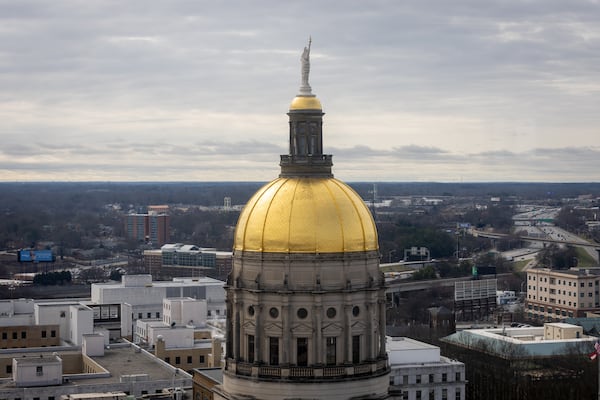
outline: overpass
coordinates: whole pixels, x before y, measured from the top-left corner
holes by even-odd
[[[566,240],[559,240],[548,238],[543,238],[531,236],[522,235],[514,235],[488,232],[477,230],[472,229],[470,232],[473,236],[478,237],[483,237],[492,239],[515,238],[515,237],[521,240],[527,241],[558,244],[563,244],[580,247],[587,247],[595,249],[596,251],[600,251],[600,245],[598,244],[588,242],[581,239],[580,241]]]

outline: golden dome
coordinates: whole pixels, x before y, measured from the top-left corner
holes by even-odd
[[[249,201],[240,215],[236,229],[233,247],[235,251],[309,253],[331,253],[373,251],[378,249],[377,231],[370,212],[358,194],[346,184],[334,178],[278,178],[261,188]]]
[[[322,110],[322,106],[319,100],[316,96],[296,96],[292,101],[290,106],[290,110]]]

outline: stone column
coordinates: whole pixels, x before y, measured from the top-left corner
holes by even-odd
[[[313,327],[314,331],[313,338],[313,360],[312,364],[324,364],[323,344],[322,327],[322,305],[315,305],[313,308]]]
[[[226,358],[234,358],[233,349],[233,317],[234,313],[232,311],[232,303],[230,300],[228,294],[228,298],[226,302],[227,311],[226,328]]]
[[[349,364],[352,360],[352,342],[351,321],[352,305],[344,304],[344,331],[345,335],[344,340],[344,363]]]
[[[234,357],[237,362],[241,359],[240,354],[240,322],[241,324],[240,317],[240,313],[238,304],[236,304],[235,311],[235,315],[234,330],[233,328],[234,334]]]
[[[285,302],[282,306],[282,341],[281,364],[286,365],[290,363],[291,342],[290,338],[291,334],[290,323],[290,306]]]
[[[386,314],[385,310],[386,310],[385,294],[382,300],[381,297],[378,301],[379,309],[379,322],[380,340],[379,357],[385,357],[386,355],[385,345],[386,335]],[[384,294],[383,290],[382,291]]]
[[[262,348],[263,348],[262,344],[263,338],[262,331],[263,309],[263,304],[259,304],[255,308],[256,314],[256,318],[255,341],[255,363],[261,363],[263,359]],[[258,302],[260,303],[260,297]]]
[[[374,349],[375,345],[373,339],[375,328],[373,325],[373,318],[377,315],[378,311],[377,305],[371,301],[365,302],[366,312],[366,320],[367,324],[366,329],[366,344],[367,342],[365,358],[368,360],[374,359]]]

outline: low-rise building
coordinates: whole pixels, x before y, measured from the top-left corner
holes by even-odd
[[[526,317],[530,320],[540,322],[562,321],[568,318],[575,318],[584,317],[587,312],[600,311],[600,271],[580,269],[556,270],[545,268],[535,268],[527,270],[527,294],[525,304]]]
[[[192,298],[206,301],[206,313],[208,319],[219,319],[225,317],[225,292],[223,288],[225,282],[206,277],[192,278],[175,278],[171,281],[153,281],[151,275],[124,275],[121,282],[98,283],[92,285],[91,301],[94,305],[105,304],[121,304],[121,336],[133,338],[136,321],[143,319],[163,320],[163,298]]]
[[[93,310],[80,300],[52,300],[35,301],[31,299],[0,300],[0,310],[4,311],[0,315],[0,348],[20,348],[54,346],[64,343],[75,345],[82,345],[83,334],[89,334],[94,331]]]
[[[461,362],[442,356],[439,347],[404,337],[386,337],[386,350],[388,354],[390,366],[390,399],[407,400],[427,399],[438,400],[465,400],[465,365]]]
[[[192,386],[191,375],[181,369],[172,366],[145,350],[130,343],[115,344],[105,347],[103,335],[93,334],[84,336],[84,343],[81,350],[71,347],[64,347],[45,350],[40,348],[35,351],[22,349],[6,350],[0,353],[0,398],[10,400],[25,399],[36,399],[45,400],[58,399],[62,396],[77,395],[71,398],[121,398],[123,397],[105,397],[111,393],[118,392],[138,398],[145,395],[157,395],[180,388],[190,391]],[[95,397],[90,395],[101,393]]]
[[[232,256],[232,252],[228,251],[218,251],[214,248],[207,248],[179,243],[173,244],[165,244],[160,249],[146,250],[143,253],[143,260],[144,264],[151,273],[157,275],[164,275],[179,276],[183,274],[191,275],[198,271],[205,275],[216,277],[222,279],[231,271]]]
[[[594,344],[598,338],[584,335],[582,327],[563,323],[548,323],[541,327],[507,327],[483,329],[472,329],[459,331],[442,339],[444,354],[465,362],[468,398],[481,399],[502,399],[506,400],[532,398],[593,398],[597,393],[596,381],[597,371],[594,363],[589,362],[587,355],[594,350]]]

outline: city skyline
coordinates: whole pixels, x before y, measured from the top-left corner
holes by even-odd
[[[65,0],[48,3],[10,1],[0,4],[0,141],[0,181],[267,181],[278,175],[279,154],[287,154],[288,129],[286,112],[300,85],[300,56],[310,34],[313,38],[310,84],[324,106],[324,153],[333,154],[334,175],[346,181],[430,181],[453,182],[510,181],[573,182],[599,181],[600,147],[595,141],[600,120],[600,72],[597,67],[600,44],[600,9],[596,1],[566,3],[558,1],[504,2],[440,1],[400,3],[348,1],[342,6],[333,2],[306,2],[290,4],[278,2],[98,2],[82,4]]]

